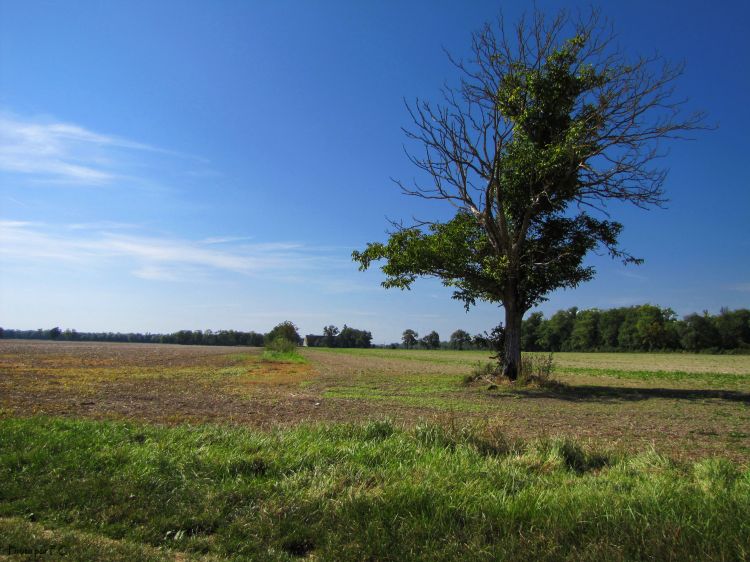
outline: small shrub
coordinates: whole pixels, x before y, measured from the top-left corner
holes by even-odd
[[[554,369],[553,357],[551,353],[546,355],[538,354],[526,354],[522,356],[521,363],[519,371],[518,384],[525,386],[537,386],[545,388],[561,386],[563,384],[556,380],[553,373]]]
[[[295,352],[297,347],[295,343],[285,338],[281,337],[277,337],[265,346],[266,350],[278,353],[291,353]]]
[[[295,363],[306,363],[305,358],[297,352],[297,344],[283,337],[277,337],[265,346],[265,350],[261,358],[263,361]]]

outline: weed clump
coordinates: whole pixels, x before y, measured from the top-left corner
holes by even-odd
[[[522,443],[507,437],[500,427],[496,426],[478,423],[456,424],[454,419],[450,419],[449,423],[424,422],[416,425],[412,430],[412,434],[416,440],[424,445],[454,450],[462,446],[471,448],[483,456],[505,456],[522,450]]]
[[[556,388],[564,385],[554,378],[554,367],[553,357],[551,353],[546,355],[538,354],[527,354],[522,356],[518,381],[522,386],[535,386],[541,388]]]
[[[295,352],[297,347],[295,343],[285,338],[281,337],[277,337],[265,346],[266,350],[268,351],[280,353],[291,353]]]
[[[265,350],[262,356],[262,361],[281,362],[304,363],[305,359],[297,351],[297,344],[284,337],[279,336],[275,338],[265,346]]]

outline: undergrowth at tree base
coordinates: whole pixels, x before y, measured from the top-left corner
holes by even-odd
[[[549,354],[523,354],[521,360],[521,364],[518,370],[518,378],[514,381],[503,375],[503,368],[501,362],[480,362],[473,368],[471,372],[462,378],[462,383],[467,386],[479,383],[486,384],[490,390],[504,386],[520,388],[564,389],[567,385],[555,377],[553,355]]]

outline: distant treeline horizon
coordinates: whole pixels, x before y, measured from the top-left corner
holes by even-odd
[[[703,352],[750,351],[750,310],[722,308],[718,314],[712,315],[707,312],[688,314],[680,320],[672,309],[648,304],[615,308],[605,310],[595,309],[579,310],[575,307],[557,312],[546,320],[541,312],[534,312],[522,322],[522,347],[528,351],[676,351]]]
[[[680,320],[672,309],[648,304],[602,310],[596,308],[581,310],[575,307],[558,311],[547,319],[542,312],[531,313],[522,323],[521,347],[523,351],[562,352],[568,351],[585,352],[632,352],[677,351],[718,353],[729,352],[750,353],[750,310],[722,308],[718,314],[712,315],[707,312],[688,314]],[[495,349],[494,341],[503,333],[501,329],[472,336],[460,328],[451,334],[449,341],[441,341],[437,333],[431,332],[429,336],[407,342],[405,330],[403,342],[390,344],[390,348],[413,348],[471,350]]]
[[[546,319],[541,311],[530,314],[522,323],[522,350],[527,351],[614,351],[618,352],[641,351],[734,352],[750,353],[750,309],[723,309],[714,316],[706,312],[689,314],[679,319],[672,309],[648,304],[602,310],[596,308],[580,310],[576,307],[560,310]],[[265,334],[253,331],[223,330],[183,330],[166,334],[153,333],[85,332],[56,327],[49,329],[23,330],[0,328],[0,338],[15,339],[175,344],[183,345],[263,346],[275,331]],[[327,337],[319,337],[313,345],[321,347],[388,347],[392,348],[419,347],[465,350],[483,350],[492,348],[492,338],[487,332],[472,336],[463,330],[455,330],[448,341],[441,341],[436,332],[431,332],[432,343],[420,340],[408,346],[403,343],[371,345],[371,332],[345,327],[342,332],[364,337],[341,338],[342,333],[329,333],[331,326],[323,328]],[[297,335],[297,344],[303,340]]]
[[[281,323],[268,333],[261,333],[253,331],[246,332],[234,330],[181,330],[173,333],[163,334],[158,333],[80,332],[74,329],[63,329],[56,327],[49,329],[23,330],[9,329],[0,327],[0,339],[11,339],[98,342],[177,344],[182,345],[237,346],[262,347],[279,337],[287,339],[298,345],[304,342],[293,323],[287,321]],[[368,331],[360,330],[344,325],[343,329],[327,339],[330,347],[371,347],[372,334]],[[324,347],[324,341],[315,344]]]

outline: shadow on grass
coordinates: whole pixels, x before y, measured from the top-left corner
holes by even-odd
[[[598,401],[602,402],[613,401],[638,401],[656,398],[698,401],[707,400],[722,400],[750,404],[750,393],[726,390],[655,388],[616,387],[600,386],[587,386],[564,386],[554,389],[527,390],[521,389],[510,391],[514,395],[532,398],[551,398],[575,402]]]

